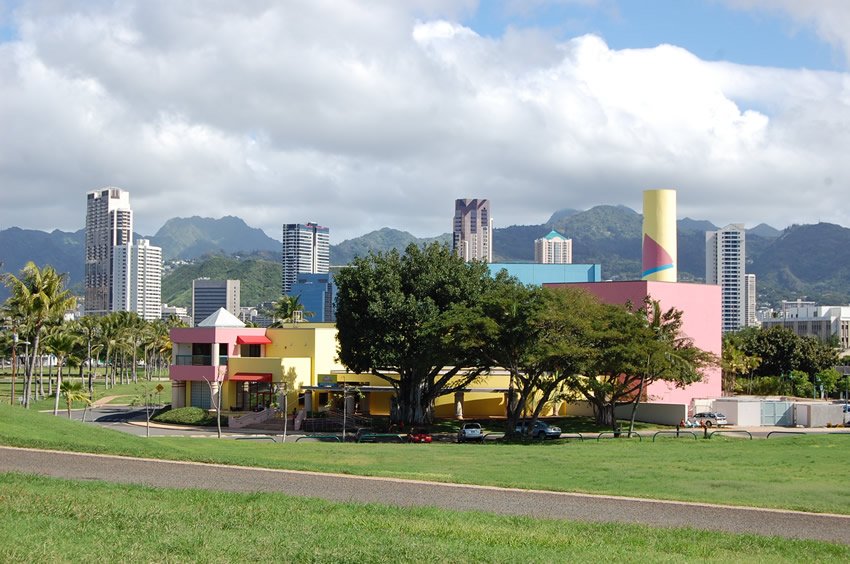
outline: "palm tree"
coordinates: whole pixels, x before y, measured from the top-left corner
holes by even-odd
[[[49,333],[46,339],[52,352],[56,356],[57,364],[57,381],[55,393],[54,411],[53,412],[54,416],[58,414],[60,391],[62,387],[62,369],[69,356],[73,353],[74,349],[78,343],[78,336],[68,331],[60,331]]]
[[[39,346],[43,328],[49,322],[60,318],[66,311],[76,306],[76,300],[65,287],[66,274],[58,274],[52,266],[45,265],[42,269],[30,261],[22,269],[19,277],[6,273],[4,281],[11,293],[5,304],[3,309],[24,318],[31,331],[32,339],[32,354],[26,366],[24,398],[24,407],[29,407],[32,378],[39,351]]]
[[[83,385],[78,382],[73,382],[67,381],[62,383],[57,398],[57,400],[60,394],[64,399],[66,403],[68,416],[69,420],[71,417],[71,409],[73,401],[79,401],[83,402],[87,405],[91,405],[91,401]]]
[[[270,327],[281,327],[287,323],[292,323],[297,321],[299,317],[312,317],[315,313],[304,311],[303,305],[300,300],[300,296],[293,296],[283,295],[272,305],[271,315],[274,321]]]
[[[88,368],[88,385],[90,394],[93,390],[92,357],[93,346],[97,346],[97,341],[101,328],[101,324],[99,318],[88,315],[83,317],[78,320],[77,327],[83,337],[87,348],[86,365]]]

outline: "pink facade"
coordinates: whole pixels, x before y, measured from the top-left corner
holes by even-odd
[[[721,357],[722,340],[721,317],[721,294],[719,286],[713,285],[647,281],[560,284],[543,284],[548,288],[567,287],[581,287],[605,303],[614,304],[625,304],[629,302],[639,306],[646,296],[659,301],[662,309],[675,308],[683,312],[683,322],[682,333],[694,341],[695,346]],[[656,382],[647,388],[648,398],[651,402],[689,404],[693,398],[712,398],[721,396],[721,370],[717,367],[705,370],[703,381],[681,389],[664,382]]]
[[[225,371],[219,370],[220,365],[226,366],[226,362],[221,363],[222,357],[239,357],[239,346],[237,342],[238,337],[265,336],[265,328],[195,327],[193,328],[175,328],[170,331],[170,337],[173,344],[173,353],[174,359],[170,368],[170,380],[175,381],[222,381]],[[180,359],[192,355],[191,344],[201,343],[214,345],[216,350],[211,351],[209,364],[195,365],[191,362],[184,363]],[[221,350],[217,345],[225,345],[226,352]]]

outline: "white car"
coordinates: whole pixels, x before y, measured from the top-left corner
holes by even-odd
[[[724,426],[729,425],[725,415],[717,412],[701,412],[703,413],[698,413],[693,416],[693,420],[699,425],[704,425],[705,427],[720,426]]]
[[[467,441],[483,442],[484,438],[484,434],[480,424],[478,423],[464,423],[458,432],[457,441],[460,443]]]

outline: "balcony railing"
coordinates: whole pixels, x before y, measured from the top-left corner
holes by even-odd
[[[181,365],[188,366],[186,365],[199,366],[212,366],[212,359],[211,355],[176,355],[176,365]]]
[[[185,365],[200,366],[212,366],[212,355],[177,355],[176,360],[176,365],[180,365],[187,366]],[[219,356],[219,366],[228,366],[228,356],[224,355]]]

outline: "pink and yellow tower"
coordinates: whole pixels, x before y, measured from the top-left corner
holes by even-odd
[[[643,209],[642,266],[641,279],[646,281],[677,282],[677,236],[676,213],[676,191],[671,189],[659,189],[643,191]]]

